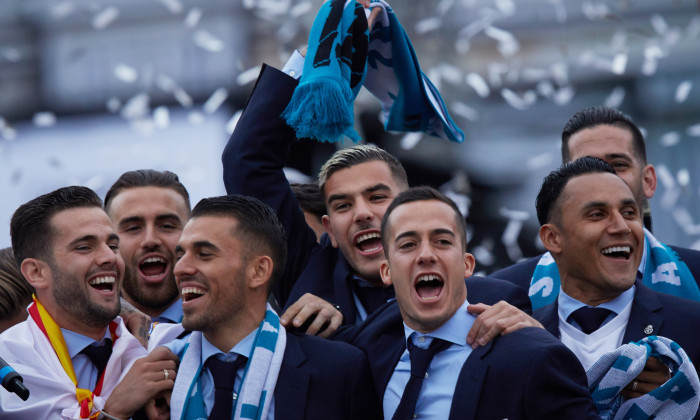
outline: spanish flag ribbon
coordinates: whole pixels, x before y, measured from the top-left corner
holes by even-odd
[[[29,306],[28,310],[29,314],[50,342],[64,370],[76,387],[76,397],[81,407],[80,414],[81,418],[97,419],[99,412],[90,415],[93,408],[93,398],[100,395],[104,378],[104,371],[98,380],[94,391],[77,387],[77,379],[69,353],[62,333],[60,328],[52,318],[35,295],[33,295],[33,304]],[[109,323],[109,328],[112,338],[113,346],[118,338],[116,334],[117,324],[113,321]]]

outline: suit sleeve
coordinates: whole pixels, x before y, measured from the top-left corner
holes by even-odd
[[[374,391],[375,389],[368,361],[366,354],[362,350],[361,355],[354,365],[354,373],[349,394],[351,398],[349,402],[350,408],[350,419],[382,419],[383,413],[380,403],[377,396]]]
[[[252,196],[271,206],[276,212],[285,230],[288,247],[288,253],[284,275],[275,285],[274,292],[281,306],[284,307],[292,287],[303,270],[316,245],[316,234],[307,226],[303,214],[283,172],[288,156],[291,143],[296,140],[295,133],[280,116],[292,96],[297,83],[293,78],[265,64],[238,123],[223,152],[222,158],[224,183],[228,194],[238,194]]]
[[[582,366],[574,354],[563,345],[551,345],[545,347],[534,355],[528,373],[525,392],[525,408],[528,418],[535,419],[549,420],[568,419],[572,420],[585,419],[600,419],[587,387],[587,379]]]

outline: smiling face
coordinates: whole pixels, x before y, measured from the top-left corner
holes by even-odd
[[[434,331],[449,320],[466,299],[467,293],[464,279],[472,274],[474,262],[472,255],[464,251],[465,238],[461,238],[455,219],[455,211],[448,205],[435,199],[401,204],[390,214],[386,231],[388,236],[385,240],[389,247],[386,260],[381,265],[381,277],[386,284],[393,284],[401,313],[404,321],[410,328],[423,333]]]
[[[594,306],[611,300],[634,284],[638,267],[642,256],[644,240],[642,222],[638,205],[628,186],[616,175],[609,173],[592,173],[576,176],[568,181],[552,211],[552,221],[541,227],[540,236],[545,246],[553,255],[559,268],[563,290],[570,296],[582,302]]]
[[[357,275],[369,281],[381,286],[379,268],[384,256],[380,235],[380,225],[386,209],[396,194],[402,190],[397,184],[387,164],[381,161],[370,161],[335,171],[325,183],[324,190],[328,215],[323,217],[324,227],[328,233],[334,247],[339,248]]]
[[[177,261],[174,272],[183,303],[183,325],[186,329],[202,331],[207,335],[216,335],[227,326],[231,327],[248,321],[244,315],[251,304],[248,298],[247,275],[247,256],[244,244],[234,237],[237,222],[233,217],[213,216],[202,216],[191,219],[184,229],[177,248]]]
[[[121,239],[121,253],[128,266],[124,278],[124,297],[137,308],[151,316],[158,316],[179,297],[173,273],[175,247],[179,238],[189,213],[184,198],[173,189],[149,186],[128,188],[121,191],[111,200],[109,207],[109,214]]]
[[[644,164],[635,153],[633,136],[631,132],[623,128],[611,125],[599,125],[579,131],[571,136],[568,144],[570,157],[572,161],[585,156],[597,157],[606,161],[614,168],[617,174],[631,189],[638,203],[641,207],[644,200],[653,197],[656,186],[656,179],[655,170],[652,165]]]
[[[119,296],[121,280],[124,270],[124,262],[119,253],[119,240],[108,217],[100,207],[91,208],[75,208],[62,211],[53,216],[50,221],[53,234],[52,261],[47,261],[50,273],[45,288],[37,288],[38,297],[60,326],[76,332],[84,331],[84,326],[90,329],[106,327],[118,314],[120,310]]]

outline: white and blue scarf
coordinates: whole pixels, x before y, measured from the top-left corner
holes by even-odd
[[[268,303],[265,317],[258,330],[252,352],[247,363],[233,413],[233,419],[266,419],[273,396],[284,354],[286,343],[286,333],[284,327],[279,324],[279,317]],[[187,420],[207,417],[200,385],[200,377],[202,369],[201,351],[203,333],[196,331],[190,335],[189,343],[184,351],[178,371],[178,376],[173,389],[171,399],[171,418]]]
[[[647,256],[642,283],[646,286],[656,291],[673,295],[700,302],[700,291],[696,282],[686,264],[678,258],[677,254],[667,246],[656,239],[649,231],[645,229],[646,245]],[[540,259],[533,273],[529,290],[530,299],[534,310],[555,302],[560,290],[560,279],[558,267],[551,254],[547,252]]]
[[[638,420],[647,419],[686,420],[694,417],[700,403],[700,384],[696,370],[685,352],[679,345],[667,338],[658,336],[649,336],[635,343],[626,344],[611,352],[604,354],[587,372],[590,391],[602,420],[611,419]],[[672,376],[669,380],[656,389],[638,398],[625,400],[618,394],[641,373],[649,357],[657,357],[669,367]]]

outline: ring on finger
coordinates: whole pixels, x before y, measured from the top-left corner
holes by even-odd
[[[635,391],[636,392],[638,384],[638,381],[634,380],[636,381],[633,381],[632,387],[632,391]]]
[[[164,375],[164,379],[167,380],[169,377],[169,373],[167,369],[164,369],[163,371]]]

